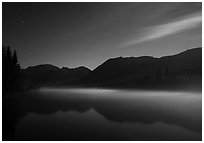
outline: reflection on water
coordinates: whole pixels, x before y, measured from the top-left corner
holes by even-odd
[[[87,140],[201,140],[202,128],[202,108],[201,93],[170,92],[136,91],[119,90],[97,89],[45,89],[45,88],[38,91],[32,92],[23,96],[23,99],[15,100],[8,104],[3,104],[3,125],[4,140]]]

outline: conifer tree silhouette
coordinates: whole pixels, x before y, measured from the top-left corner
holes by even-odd
[[[21,85],[20,73],[21,69],[19,64],[18,62],[17,53],[14,49],[14,52],[11,51],[10,47],[4,47],[3,45],[2,50],[2,74],[3,92],[11,92],[20,90],[20,83]]]

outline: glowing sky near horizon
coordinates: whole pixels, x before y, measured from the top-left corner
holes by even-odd
[[[132,56],[136,57],[144,55],[158,57],[175,54],[191,48],[202,46],[202,3],[163,3],[159,2],[153,3],[143,3],[139,2],[131,3],[59,3],[13,3],[3,3],[2,26],[3,45],[8,46],[17,51],[21,67],[25,68],[31,65],[46,64],[52,64],[61,67],[75,67],[83,65],[91,69],[95,68],[110,58],[122,56],[125,57]]]

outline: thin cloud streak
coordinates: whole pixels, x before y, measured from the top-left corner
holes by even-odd
[[[144,30],[141,37],[137,39],[131,40],[125,43],[125,47],[131,46],[136,44],[152,40],[160,38],[174,34],[178,33],[182,31],[192,29],[196,27],[201,23],[202,23],[202,17],[201,13],[196,13],[198,14],[191,15],[189,16],[176,21],[164,24],[154,26],[146,28]]]

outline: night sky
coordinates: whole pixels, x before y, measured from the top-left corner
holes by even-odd
[[[17,51],[19,61],[22,69],[32,65],[45,64],[52,64],[61,67],[67,67],[71,68],[80,66],[84,66],[93,69],[108,59],[121,56],[126,57],[132,56],[136,57],[146,55],[158,57],[175,54],[191,48],[202,46],[202,3],[136,3],[92,3],[88,2],[84,3],[73,3],[69,2],[65,3],[7,3],[3,2],[2,29],[3,46],[9,46]]]

